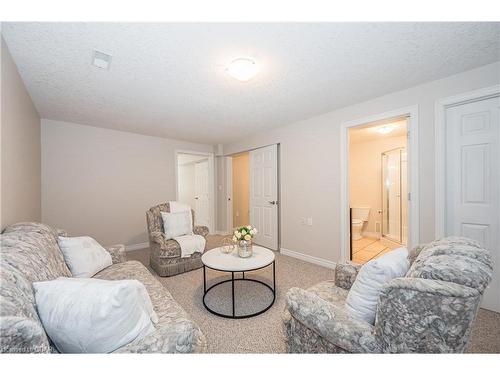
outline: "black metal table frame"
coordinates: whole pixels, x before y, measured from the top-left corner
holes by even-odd
[[[204,289],[203,300],[203,304],[208,311],[215,315],[226,318],[237,319],[250,318],[262,314],[272,307],[275,301],[276,295],[275,266],[275,259],[272,262],[264,266],[253,269],[249,269],[244,271],[234,271],[222,270],[203,265],[203,285]],[[272,300],[268,306],[261,310],[252,314],[240,315],[235,315],[235,281],[242,281],[242,280],[261,284],[265,286],[271,291],[273,296]],[[205,301],[205,298],[208,292],[219,285],[231,282],[232,304],[232,315],[219,313],[208,307]],[[266,283],[262,281],[254,279],[245,278],[245,272],[250,272],[262,269],[271,266],[272,264],[273,278],[273,283],[272,287]],[[218,282],[214,284],[207,289],[206,268],[221,272],[231,273],[231,279]],[[235,273],[242,273],[242,278],[235,278]]]

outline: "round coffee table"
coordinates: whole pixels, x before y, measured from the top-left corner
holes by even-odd
[[[248,318],[261,314],[268,310],[274,303],[276,294],[275,277],[275,256],[272,251],[260,246],[253,245],[253,256],[246,258],[239,257],[236,249],[233,253],[227,254],[223,253],[220,248],[215,248],[204,253],[201,258],[203,265],[203,279],[204,287],[203,304],[208,311],[218,316],[235,319]],[[272,293],[272,301],[263,309],[254,313],[243,315],[235,315],[235,280],[261,284],[267,287]],[[218,286],[225,283],[231,283],[232,301],[232,315],[225,314],[215,311],[207,306],[205,299],[209,291]],[[273,281],[272,286],[262,281],[245,277],[245,272],[258,270],[267,267],[272,265]],[[207,290],[206,267],[218,271],[231,273],[231,279],[218,282],[211,286]],[[242,273],[242,278],[235,278],[235,273]]]

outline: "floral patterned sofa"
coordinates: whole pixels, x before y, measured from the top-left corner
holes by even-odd
[[[173,239],[167,240],[164,233],[163,222],[161,212],[170,212],[170,207],[168,202],[150,208],[146,213],[147,226],[149,235],[150,251],[150,266],[158,275],[164,277],[171,276],[190,271],[202,267],[201,257],[201,253],[197,252],[186,258],[181,258],[181,249],[179,243]],[[193,233],[206,237],[210,230],[205,226],[194,226],[195,218],[195,213],[191,209],[192,215],[193,229]]]
[[[57,352],[44,330],[37,313],[32,286],[33,282],[71,276],[57,242],[57,236],[65,234],[46,225],[38,223],[19,223],[6,228],[0,236],[1,243],[0,276],[0,352],[17,353],[46,353]],[[112,256],[113,264],[93,277],[107,280],[136,279],[143,283],[148,291],[155,311],[159,319],[155,332],[138,341],[134,341],[116,351],[124,353],[181,353],[204,352],[206,348],[206,339],[198,327],[155,277],[140,263],[135,261],[126,261],[123,245],[106,248]]]
[[[283,316],[288,351],[294,353],[458,353],[465,351],[483,292],[491,280],[492,270],[492,260],[489,252],[473,240],[457,237],[450,237],[416,247],[410,254],[410,268],[405,277],[395,279],[385,284],[380,296],[374,325],[351,317],[343,306],[346,298],[361,266],[349,263],[336,265],[335,280],[322,282],[307,290],[291,288],[286,297],[286,306]]]

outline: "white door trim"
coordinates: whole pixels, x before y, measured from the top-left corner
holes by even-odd
[[[445,136],[446,112],[447,108],[471,102],[492,98],[500,95],[500,84],[440,99],[435,102],[435,237],[438,238],[445,236],[445,192],[446,186],[445,175],[446,171],[445,150],[446,141]]]
[[[225,159],[226,177],[226,193],[225,197],[226,201],[227,231],[227,233],[233,233],[233,191],[232,178],[233,180],[232,171],[232,157],[226,155]]]
[[[341,123],[340,146],[340,153],[341,171],[340,175],[341,187],[340,221],[341,261],[346,261],[349,257],[350,234],[349,211],[349,196],[348,155],[349,151],[348,130],[353,127],[365,125],[374,122],[382,120],[401,117],[408,116],[408,129],[410,136],[408,142],[408,164],[410,171],[408,184],[411,197],[408,207],[409,209],[409,225],[408,248],[418,243],[420,234],[419,227],[419,165],[418,130],[419,126],[418,113],[418,105],[414,105],[379,114],[377,114],[363,118]]]
[[[215,219],[215,189],[216,179],[215,181],[214,153],[194,151],[190,150],[176,149],[175,152],[175,180],[176,192],[175,199],[178,200],[179,194],[178,167],[178,154],[187,154],[207,156],[208,157],[209,173],[209,180],[211,181],[209,191],[210,203],[209,207],[210,213],[210,225],[209,230],[211,233],[215,233],[216,226]]]

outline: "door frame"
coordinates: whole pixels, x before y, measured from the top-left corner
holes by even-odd
[[[210,202],[209,207],[210,223],[209,230],[211,233],[215,233],[216,226],[215,219],[215,182],[216,184],[215,176],[214,157],[214,153],[206,152],[195,151],[182,149],[175,149],[175,181],[176,187],[175,192],[175,199],[178,200],[179,195],[178,162],[178,158],[179,154],[189,154],[194,155],[207,156],[208,160],[208,164],[209,172],[208,170],[209,188],[209,196]],[[192,207],[193,211],[196,208]]]
[[[419,155],[418,130],[419,126],[418,111],[418,105],[410,106],[341,123],[340,136],[340,160],[341,164],[340,173],[340,191],[341,195],[340,208],[340,231],[341,261],[347,261],[350,253],[349,247],[350,243],[349,192],[349,143],[348,132],[350,128],[364,126],[377,121],[394,119],[402,117],[408,117],[407,128],[408,133],[407,152],[409,173],[408,178],[408,190],[410,195],[410,199],[408,203],[408,239],[407,247],[410,248],[419,243],[420,232],[419,227]]]
[[[435,196],[435,238],[442,238],[445,234],[445,224],[446,180],[445,174],[446,170],[446,111],[448,108],[500,96],[500,84],[495,85],[440,99],[435,102]]]
[[[226,220],[226,225],[228,235],[233,233],[233,187],[232,182],[233,178],[232,167],[232,156],[225,156],[226,180]]]
[[[277,216],[278,246],[278,252],[281,252],[281,212],[282,208],[281,179],[281,144],[278,142],[239,151],[224,155],[226,159],[226,198],[229,196],[231,199],[230,201],[226,199],[227,221],[227,230],[229,234],[232,234],[233,228],[232,229],[233,223],[232,217],[233,213],[233,205],[232,201],[233,197],[232,184],[232,156],[242,153],[247,152],[274,145],[277,145],[277,191],[278,207]]]

